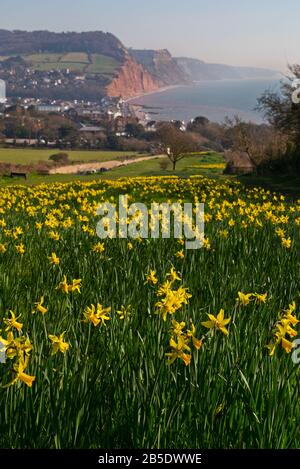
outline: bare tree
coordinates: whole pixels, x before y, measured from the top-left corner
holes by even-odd
[[[256,169],[261,165],[272,159],[278,158],[285,153],[287,149],[288,139],[286,135],[272,126],[265,124],[257,124],[242,121],[239,117],[235,117],[233,120],[227,119],[224,126],[225,136],[225,143],[229,150],[226,154],[228,160],[245,161],[245,154],[254,169]]]
[[[289,65],[290,75],[281,81],[280,93],[275,93],[271,91],[267,91],[259,98],[257,108],[259,111],[263,112],[268,122],[278,130],[289,136],[290,140],[298,151],[300,148],[300,105],[299,100],[300,90],[300,65]],[[293,96],[298,98],[296,103],[293,99]]]
[[[195,143],[189,135],[182,131],[178,129],[173,125],[166,123],[160,126],[157,132],[157,137],[163,146],[163,150],[166,154],[171,162],[173,170],[175,171],[177,163],[190,153],[195,150]]]

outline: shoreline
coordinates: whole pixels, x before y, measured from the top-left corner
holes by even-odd
[[[184,86],[186,85],[172,85],[168,86],[162,87],[152,91],[141,93],[133,97],[132,97],[125,99],[124,98],[124,102],[130,104],[134,106],[139,106],[139,104],[131,104],[131,101],[150,95],[155,94],[161,93],[168,90],[173,89]]]
[[[171,85],[169,86],[165,86],[149,92],[141,93],[140,94],[130,98],[124,100],[126,104],[128,104],[132,110],[132,112],[134,115],[140,122],[145,123],[151,120],[152,119],[147,118],[148,113],[147,110],[144,105],[138,103],[131,102],[147,96],[155,94],[158,94],[166,91],[184,86],[185,85]]]

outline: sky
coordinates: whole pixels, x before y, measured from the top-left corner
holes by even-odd
[[[143,49],[167,49],[175,56],[184,56],[197,58],[210,62],[265,67],[285,71],[288,63],[300,63],[300,0],[253,0],[249,1],[233,0],[49,0],[0,0],[0,29],[9,29],[65,31],[83,31],[100,30],[113,33],[122,41],[125,46]]]

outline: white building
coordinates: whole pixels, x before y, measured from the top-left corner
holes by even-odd
[[[2,104],[6,102],[6,86],[5,81],[1,80],[0,81],[0,104]]]

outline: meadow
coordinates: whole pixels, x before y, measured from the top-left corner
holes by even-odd
[[[68,69],[75,72],[102,74],[112,76],[115,72],[119,65],[118,61],[111,57],[100,54],[90,54],[78,52],[65,53],[67,54],[43,53],[23,56],[24,60],[30,64],[35,70],[46,71],[58,69],[64,70]]]
[[[293,343],[299,330],[299,251],[300,201],[287,201],[282,195],[258,188],[247,188],[237,181],[196,176],[187,178],[149,176],[111,180],[77,181],[30,186],[18,185],[0,188],[0,321],[2,352],[6,359],[0,366],[0,448],[296,448],[300,445],[299,366],[292,361]],[[129,194],[131,202],[178,201],[205,202],[205,236],[200,250],[185,250],[184,239],[99,239],[96,234],[96,208],[103,201],[117,202],[119,194]]]
[[[64,151],[57,149],[39,149],[9,148],[0,148],[0,162],[25,165],[41,162],[49,162],[49,158],[51,155]],[[113,151],[77,150],[66,150],[70,161],[78,161],[83,162],[98,161],[102,162],[118,159],[137,154],[136,152]]]

